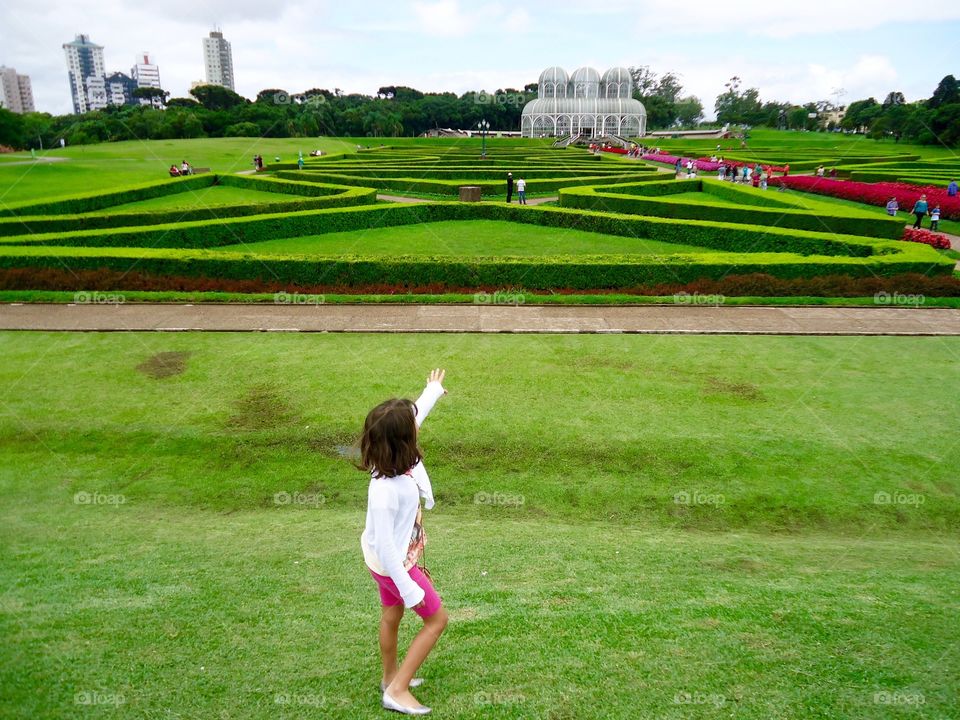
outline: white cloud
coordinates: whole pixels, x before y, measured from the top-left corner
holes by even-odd
[[[465,35],[470,29],[473,24],[472,19],[463,13],[457,0],[439,0],[433,3],[423,2],[413,2],[413,10],[418,21],[416,27],[426,34],[447,37],[455,37]]]
[[[726,0],[722,3],[710,2],[677,2],[673,0],[608,0],[595,6],[572,0],[556,0],[549,5],[555,10],[586,15],[623,15],[636,18],[636,26],[646,31],[671,31],[681,38],[686,34],[715,34],[735,33],[739,36],[761,36],[781,38],[856,30],[866,31],[908,19],[904,14],[904,6],[901,0],[873,0],[868,4],[830,0],[804,0],[798,3],[787,0]],[[960,5],[954,0],[926,0],[917,19],[929,18],[932,23],[960,19]]]
[[[505,29],[509,32],[518,33],[523,33],[528,31],[532,25],[532,20],[529,13],[523,7],[510,12],[506,17],[503,24]]]

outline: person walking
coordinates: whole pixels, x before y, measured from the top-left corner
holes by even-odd
[[[899,205],[897,199],[894,197],[887,202],[886,208],[887,214],[895,218],[899,210]]]
[[[915,204],[912,212],[916,217],[916,221],[913,227],[918,229],[921,228],[923,218],[928,212],[928,205],[925,193]]]
[[[931,227],[931,231],[936,232],[938,231],[939,222],[941,213],[941,210],[939,204],[936,204],[930,213]]]
[[[422,462],[423,454],[418,445],[419,427],[434,405],[446,392],[443,386],[445,371],[437,369],[430,373],[425,389],[415,403],[405,399],[389,399],[370,411],[365,420],[360,445],[361,456],[358,468],[370,473],[365,529],[360,540],[364,561],[378,589],[382,607],[379,637],[383,674],[380,685],[383,707],[406,715],[427,715],[432,709],[421,704],[409,691],[423,683],[415,674],[434,647],[447,625],[448,615],[428,575],[420,565],[426,537],[423,531],[421,497],[427,510],[434,506],[432,487]],[[423,619],[423,626],[414,638],[402,662],[398,664],[397,650],[399,629],[405,608],[411,609]]]
[[[956,197],[960,191],[960,187],[956,180],[952,180],[947,187],[947,191],[948,197]]]
[[[514,189],[514,182],[512,174],[508,172],[506,182],[506,203],[509,204],[512,202],[512,197]]]
[[[526,183],[524,179],[520,178],[517,182],[517,190],[518,194],[519,204],[526,205]]]

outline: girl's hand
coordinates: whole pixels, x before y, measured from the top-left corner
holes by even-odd
[[[428,379],[428,383],[436,381],[442,384],[445,377],[445,370],[437,368],[431,371]]]

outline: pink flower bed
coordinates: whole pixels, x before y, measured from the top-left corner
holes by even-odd
[[[960,220],[960,196],[949,197],[945,188],[922,187],[906,183],[884,182],[870,183],[803,176],[792,176],[781,179],[788,188],[801,191],[827,195],[832,197],[885,207],[890,198],[895,197],[902,210],[909,212],[922,194],[926,194],[930,211],[939,203],[942,219]]]
[[[951,246],[948,238],[940,234],[925,229],[905,228],[903,238],[904,241],[925,243],[937,249],[949,249]]]

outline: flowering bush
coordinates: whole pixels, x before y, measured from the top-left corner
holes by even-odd
[[[960,220],[960,196],[948,197],[946,189],[933,187],[922,187],[906,183],[886,182],[871,183],[839,180],[809,176],[790,176],[781,180],[790,189],[820,194],[877,206],[884,206],[894,196],[903,210],[909,211],[922,194],[926,194],[930,210],[939,203],[943,219]]]
[[[905,228],[903,236],[904,241],[925,243],[937,249],[949,249],[951,246],[948,238],[943,235],[924,229]]]

